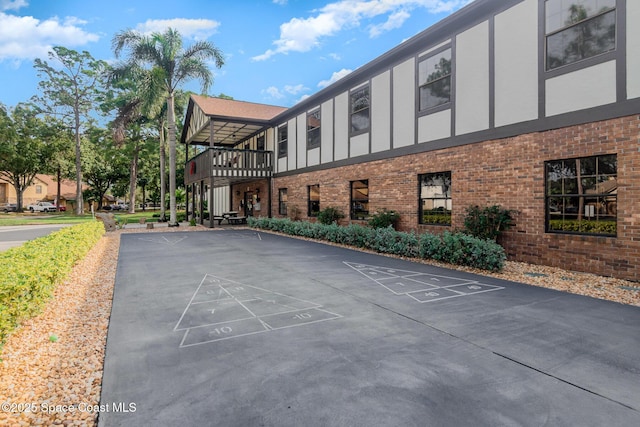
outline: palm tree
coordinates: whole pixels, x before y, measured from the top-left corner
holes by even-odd
[[[205,61],[213,59],[216,67],[220,68],[224,63],[223,54],[213,44],[206,41],[200,41],[188,48],[183,48],[182,35],[175,29],[168,28],[165,32],[146,35],[130,29],[118,33],[113,37],[112,47],[117,58],[124,49],[128,49],[128,59],[122,67],[135,67],[150,68],[155,81],[162,81],[167,101],[169,149],[169,169],[170,215],[169,226],[177,225],[176,204],[176,142],[177,138],[174,99],[176,89],[185,82],[192,79],[199,79],[202,84],[202,92],[206,92],[213,82],[213,76]]]

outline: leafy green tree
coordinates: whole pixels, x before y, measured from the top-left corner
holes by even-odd
[[[83,160],[84,177],[92,190],[84,194],[90,197],[97,202],[97,210],[101,210],[104,197],[109,190],[117,183],[127,179],[127,162],[126,153],[122,150],[117,148],[113,142],[110,132],[101,128],[93,127],[87,130],[87,140],[84,147],[85,154]]]
[[[107,64],[103,61],[94,59],[88,51],[79,52],[60,46],[55,46],[49,53],[49,58],[55,66],[40,59],[34,60],[34,67],[41,79],[39,86],[43,94],[33,99],[48,115],[61,116],[69,123],[74,133],[75,146],[76,192],[76,214],[82,214],[84,210],[82,187],[83,178],[82,169],[81,135],[86,119],[94,109],[95,102],[101,97],[104,80],[104,71]]]
[[[191,79],[199,79],[202,84],[202,91],[206,92],[212,83],[213,77],[206,61],[212,59],[218,69],[225,63],[221,51],[212,44],[205,41],[200,41],[188,48],[184,48],[182,37],[177,30],[169,28],[162,33],[157,32],[147,36],[133,30],[127,30],[117,33],[112,40],[113,51],[118,58],[125,48],[128,52],[128,59],[121,67],[126,68],[137,67],[150,69],[154,77],[153,81],[162,80],[167,101],[169,148],[169,163],[170,225],[177,225],[176,198],[176,144],[177,136],[174,101],[176,89],[182,84]]]
[[[32,184],[36,174],[41,172],[52,157],[55,149],[45,141],[46,136],[51,134],[51,129],[45,120],[38,118],[36,111],[26,104],[19,104],[9,113],[4,106],[0,106],[0,176],[14,187],[17,195],[17,211],[21,212],[23,208],[23,192]]]

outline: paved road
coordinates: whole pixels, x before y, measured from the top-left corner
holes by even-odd
[[[0,227],[0,251],[3,251],[12,247],[19,246],[25,242],[40,237],[45,236],[64,227],[70,226],[70,224],[61,224],[59,225],[34,225],[12,226],[6,226]]]
[[[640,308],[609,302],[336,247],[248,230],[220,230],[196,233],[125,234],[122,238],[107,345],[99,426],[385,426],[640,426]]]

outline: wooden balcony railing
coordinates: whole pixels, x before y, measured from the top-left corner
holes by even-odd
[[[211,177],[220,177],[227,178],[231,180],[245,178],[267,178],[272,176],[273,170],[273,154],[271,151],[238,149],[232,149],[216,147],[212,147],[204,151],[188,161],[185,166],[185,184],[190,184]]]

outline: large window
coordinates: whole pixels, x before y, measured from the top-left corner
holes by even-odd
[[[281,188],[279,189],[278,200],[278,211],[280,215],[282,215],[286,216],[287,214],[287,203],[288,199],[287,194],[287,188]]]
[[[320,211],[320,186],[317,184],[315,185],[308,186],[308,217],[316,217]]]
[[[550,161],[545,163],[546,179],[546,207],[547,231],[585,234],[616,235],[617,229],[617,155],[603,155],[599,156]]]
[[[368,218],[369,214],[369,191],[368,180],[351,181],[351,200],[350,204],[351,208],[351,219],[358,220],[363,220]]]
[[[286,157],[288,153],[288,129],[287,125],[283,125],[278,128],[278,157]]]
[[[444,104],[449,103],[451,96],[451,88],[452,52],[450,48],[433,55],[419,62],[418,70],[419,74],[419,109],[421,111]]]
[[[350,110],[351,132],[353,133],[366,132],[370,126],[370,96],[369,85],[351,92],[350,97]]]
[[[320,112],[319,108],[307,114],[307,148],[310,149],[318,147],[320,144],[320,127],[321,123]]]
[[[446,172],[431,173],[419,175],[420,191],[420,213],[419,220],[421,224],[451,225],[451,211],[452,207],[451,190],[451,171]]]
[[[546,69],[550,70],[595,56],[615,49],[616,41],[616,0],[546,0],[545,5],[546,31]]]

